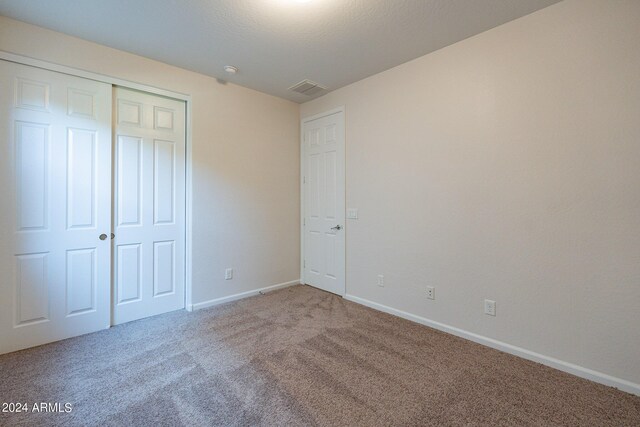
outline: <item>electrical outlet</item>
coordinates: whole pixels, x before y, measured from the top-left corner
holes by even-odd
[[[492,300],[485,299],[484,304],[484,313],[491,316],[496,316],[496,302]]]
[[[426,291],[427,289],[427,298],[433,300],[435,299],[435,288],[431,286],[427,286]]]
[[[227,268],[225,271],[225,280],[231,280],[233,277],[233,269],[231,268]]]
[[[384,287],[384,275],[380,274],[377,279],[377,285],[380,287]]]

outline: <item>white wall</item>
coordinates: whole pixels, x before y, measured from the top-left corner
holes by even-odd
[[[342,105],[346,106],[347,207],[359,208],[360,219],[347,222],[347,293],[371,301],[640,384],[640,1],[568,0],[336,91],[301,106],[302,118]],[[497,300],[497,318],[483,315],[484,298]],[[436,301],[425,298],[425,286],[436,286]],[[385,288],[376,287],[376,274],[385,274]]]
[[[193,298],[195,303],[206,301],[279,283],[299,279],[299,141],[298,104],[231,84],[224,85],[209,77],[6,18],[0,16],[0,49],[5,51],[187,94],[192,95],[193,131]],[[235,269],[234,280],[224,281],[224,270],[227,266]]]

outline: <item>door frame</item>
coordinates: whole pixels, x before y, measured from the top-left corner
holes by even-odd
[[[190,94],[186,94],[101,74],[53,63],[0,50],[0,60],[4,60],[56,72],[110,84],[175,99],[186,103],[185,141],[185,194],[186,198],[185,215],[185,309],[193,312],[192,289],[192,222],[193,216],[192,175],[192,98]]]
[[[342,115],[343,127],[344,173],[344,180],[345,208],[346,206],[346,171],[347,167],[346,150],[346,127],[345,106],[341,106],[316,114],[310,116],[302,117],[300,121],[300,281],[304,284],[306,280],[304,263],[305,259],[305,205],[305,184],[304,180],[306,172],[305,164],[306,154],[306,148],[304,138],[304,125],[308,122],[338,113]],[[345,220],[344,229],[345,236],[344,240],[345,248],[344,270],[345,274],[344,281],[344,293],[340,295],[344,298],[347,293],[347,278],[346,257],[347,235],[347,223]]]

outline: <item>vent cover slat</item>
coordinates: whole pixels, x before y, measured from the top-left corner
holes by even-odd
[[[289,90],[309,96],[315,95],[322,92],[327,90],[327,88],[320,85],[312,81],[306,79],[289,88]]]

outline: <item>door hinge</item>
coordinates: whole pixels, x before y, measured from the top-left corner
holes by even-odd
[[[303,226],[306,226],[306,218],[303,218]]]
[[[306,260],[303,260],[303,268],[306,268]]]
[[[303,183],[306,184],[306,176],[304,176],[303,179]]]

